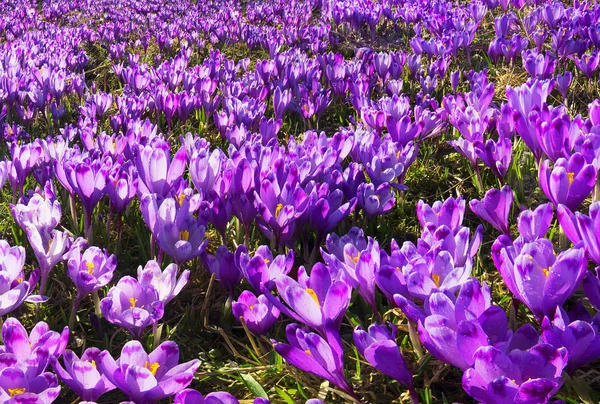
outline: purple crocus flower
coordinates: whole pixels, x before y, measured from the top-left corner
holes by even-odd
[[[192,215],[193,207],[189,197],[182,195],[177,202],[169,196],[159,203],[159,196],[155,194],[145,194],[141,199],[141,209],[146,223],[156,238],[162,250],[168,254],[178,265],[182,264],[201,255],[209,241],[204,238],[206,228]]]
[[[559,221],[566,234],[575,245],[582,240],[588,257],[598,265],[600,265],[600,202],[593,202],[589,208],[589,216],[578,212],[573,213],[564,206],[559,204],[558,213]]]
[[[49,372],[44,373],[30,377],[22,369],[15,367],[5,367],[0,372],[0,401],[9,404],[27,403],[46,404],[52,403],[58,398],[61,388],[55,375]]]
[[[577,369],[600,356],[600,336],[599,332],[600,322],[600,313],[597,313],[593,319],[579,302],[577,307],[569,314],[561,307],[557,307],[556,312],[552,320],[546,316],[542,322],[541,327],[542,338],[544,342],[552,345],[557,348],[565,347],[568,351],[568,363],[566,369],[571,375]]]
[[[164,303],[160,300],[158,291],[151,285],[142,286],[136,279],[129,276],[125,276],[119,280],[116,286],[112,287],[109,291],[107,295],[100,303],[101,310],[104,317],[110,322],[124,328],[131,333],[134,338],[139,339],[147,326],[152,325],[162,318],[164,311]]]
[[[539,344],[525,351],[515,350],[507,354],[492,346],[485,346],[478,349],[474,355],[474,365],[464,373],[462,381],[463,389],[471,396],[483,404],[512,404],[517,402],[540,403],[545,403],[558,391],[562,384],[561,374],[567,363],[568,351],[564,348],[557,349],[547,344]]]
[[[474,144],[475,151],[477,155],[492,171],[496,175],[500,181],[504,181],[504,178],[509,168],[512,157],[512,143],[509,137],[501,136],[497,142],[492,139],[488,139],[485,143],[477,141]]]
[[[267,289],[272,290],[275,286],[274,280],[281,274],[287,274],[292,270],[294,263],[294,255],[293,250],[290,250],[287,255],[283,255],[273,256],[268,246],[259,246],[252,258],[251,258],[245,245],[240,245],[237,249],[235,255],[235,261],[237,266],[251,286],[257,291],[261,291],[261,284],[264,284]]]
[[[329,323],[338,331],[351,298],[352,288],[342,279],[336,278],[329,268],[321,263],[316,263],[308,276],[304,267],[300,267],[298,271],[298,282],[286,275],[280,275],[274,280],[280,297],[289,307],[284,306],[281,302],[272,296],[263,285],[262,291],[267,299],[284,314],[293,319],[304,323],[310,327],[325,335],[325,324]]]
[[[453,231],[453,232],[461,226],[465,212],[466,202],[461,196],[455,198],[451,197],[442,202],[443,201],[437,201],[431,206],[420,199],[417,204],[417,216],[422,227],[425,227],[427,223],[432,223],[436,228],[445,225]]]
[[[591,164],[586,163],[585,159],[581,154],[576,152],[568,160],[564,158],[559,158],[551,171],[550,166],[550,161],[546,160],[540,165],[539,176],[540,186],[550,201],[556,206],[563,204],[574,212],[589,195],[593,189],[595,184],[597,173],[597,169]]]
[[[181,275],[177,278],[178,268],[177,264],[170,264],[162,272],[159,263],[150,259],[143,268],[140,264],[137,271],[139,284],[144,289],[151,286],[158,292],[158,300],[165,305],[169,303],[174,297],[176,297],[187,283],[190,274],[190,270],[184,270]]]
[[[136,167],[139,175],[138,190],[139,196],[149,193],[155,193],[165,197],[171,189],[176,188],[177,183],[181,181],[183,173],[186,167],[187,157],[185,147],[181,147],[175,154],[171,160],[170,147],[166,141],[160,138],[154,138],[147,146],[140,146],[136,159]]]
[[[232,311],[235,317],[241,321],[243,320],[250,331],[258,335],[265,335],[270,327],[276,322],[280,314],[280,310],[276,307],[262,294],[257,297],[250,291],[246,290],[241,293],[237,300],[232,302]]]
[[[600,310],[600,267],[596,267],[596,275],[588,271],[585,275],[583,279],[582,284],[584,290],[591,304],[598,310]]]
[[[116,388],[97,368],[98,359],[101,353],[98,348],[92,347],[83,352],[81,359],[71,350],[66,350],[63,355],[64,368],[56,358],[51,361],[54,369],[59,378],[83,400],[90,401],[95,401],[103,394]]]
[[[205,268],[212,274],[213,273],[223,288],[227,289],[232,293],[234,288],[239,284],[243,276],[242,273],[235,263],[235,256],[224,244],[218,247],[215,255],[208,254],[206,251],[199,256]]]
[[[586,271],[587,263],[584,248],[571,248],[556,256],[552,244],[549,240],[541,238],[531,242],[526,242],[521,238],[516,240],[514,245],[507,236],[500,236],[495,242],[492,248],[492,257],[508,288],[515,296],[530,308],[538,319],[542,319],[546,315],[552,315],[557,307],[562,305],[573,293],[577,289]]]
[[[374,324],[368,327],[368,332],[363,329],[359,326],[354,329],[353,336],[354,342],[361,355],[376,369],[386,375],[395,379],[407,387],[410,393],[412,403],[419,403],[418,397],[412,383],[412,374],[405,361],[396,342],[396,329],[395,325],[391,324],[391,334],[386,325]]]
[[[286,328],[286,334],[289,344],[284,344],[273,340],[274,349],[287,361],[295,367],[329,381],[343,391],[354,396],[352,390],[345,377],[343,362],[343,350],[339,333],[328,331],[328,336],[326,340],[318,334],[307,331],[297,324],[289,324]]]
[[[377,187],[371,183],[363,183],[359,185],[357,192],[357,200],[358,204],[365,212],[366,218],[371,218],[375,216],[382,215],[392,209],[395,204],[396,200],[392,191],[389,183],[383,183]]]
[[[128,398],[137,404],[152,403],[180,392],[188,386],[193,379],[194,372],[199,368],[200,361],[196,359],[179,365],[179,348],[175,342],[167,341],[161,344],[149,354],[146,353],[141,343],[137,341],[129,341],[122,349],[120,358],[115,361],[108,351],[104,351],[98,356],[97,365],[108,380],[126,394]]]
[[[318,196],[315,192],[314,197],[311,193],[311,202],[308,211],[309,221],[315,228],[317,233],[318,245],[324,236],[330,232],[353,211],[358,199],[353,198],[342,205],[344,195],[341,189],[337,189],[330,192],[327,191],[328,185],[324,184],[325,191],[321,190],[327,196]]]
[[[13,195],[17,195],[17,192],[22,195],[26,178],[33,169],[43,152],[42,143],[37,140],[31,143],[21,144],[13,142],[10,149],[11,158],[10,167],[8,174],[13,190]]]
[[[469,203],[471,210],[478,216],[489,223],[495,228],[505,234],[509,235],[509,217],[513,201],[513,194],[512,190],[509,186],[505,186],[500,190],[493,188],[486,192],[485,196],[481,201],[477,200],[471,200]]]
[[[16,309],[25,301],[39,302],[40,298],[35,296],[31,296],[32,291],[34,290],[40,277],[39,270],[35,270],[31,272],[29,279],[26,279],[23,268],[26,254],[24,248],[20,246],[11,247],[5,240],[0,240],[0,316],[3,316]]]
[[[534,211],[529,210],[525,210],[520,213],[517,219],[517,225],[520,236],[524,241],[529,242],[544,238],[553,220],[553,208],[551,203],[547,203],[538,206]]]
[[[75,299],[78,303],[87,295],[105,286],[112,280],[114,271],[117,265],[117,261],[115,255],[109,255],[106,251],[96,247],[90,247],[81,254],[81,246],[78,242],[65,256],[67,263],[67,273],[76,285],[77,294]]]

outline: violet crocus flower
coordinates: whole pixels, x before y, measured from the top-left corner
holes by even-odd
[[[372,324],[366,331],[359,326],[354,329],[353,338],[355,344],[360,354],[376,369],[386,375],[393,378],[407,387],[410,393],[412,403],[419,403],[418,396],[413,386],[412,379],[412,374],[405,361],[396,342],[396,329],[395,325],[391,324],[391,333],[385,325]]]
[[[272,290],[275,286],[274,280],[281,274],[287,274],[292,270],[294,263],[294,255],[293,250],[290,250],[287,255],[280,255],[273,257],[269,247],[265,245],[258,247],[252,259],[246,247],[242,244],[237,249],[235,255],[235,261],[237,266],[251,286],[258,292],[261,291],[261,286],[263,283],[268,290]]]
[[[298,269],[298,282],[286,275],[280,275],[274,280],[280,297],[289,307],[284,306],[281,302],[272,296],[263,285],[262,291],[267,299],[284,314],[293,319],[304,323],[310,327],[325,335],[325,325],[330,324],[338,331],[351,298],[352,288],[342,279],[336,278],[329,268],[321,263],[316,263],[312,268],[309,276],[303,266]]]
[[[44,373],[30,377],[22,369],[15,367],[5,367],[0,372],[0,401],[9,404],[25,403],[48,404],[53,402],[58,398],[61,388],[55,375],[49,372]]]
[[[11,247],[5,240],[0,240],[0,316],[4,316],[16,309],[25,301],[39,302],[42,301],[40,297],[31,295],[36,286],[40,276],[39,270],[32,271],[28,279],[25,278],[23,267],[25,263],[25,249],[20,246]]]
[[[240,322],[244,321],[249,330],[253,333],[259,335],[265,335],[270,327],[276,322],[280,314],[280,310],[276,307],[262,294],[257,297],[249,290],[245,290],[240,295],[237,300],[232,302],[232,311],[234,315]]]
[[[357,203],[365,212],[366,218],[371,218],[375,216],[382,215],[392,209],[395,204],[396,200],[392,191],[389,183],[383,183],[377,187],[371,183],[361,183],[357,190]]]
[[[471,396],[483,404],[512,404],[517,402],[540,403],[545,403],[558,391],[562,384],[561,374],[567,363],[568,353],[565,348],[557,349],[547,344],[539,344],[525,351],[515,350],[507,354],[492,346],[485,346],[478,349],[474,355],[474,365],[464,373],[462,380],[463,389]]]
[[[43,150],[41,142],[37,140],[31,143],[21,144],[14,142],[11,145],[10,151],[11,157],[10,168],[8,172],[8,177],[11,183],[13,190],[13,195],[17,195],[17,191],[21,195],[23,195],[23,188],[26,178],[33,169],[43,152]]]
[[[600,202],[593,202],[589,208],[589,216],[579,212],[575,212],[574,214],[563,205],[559,205],[558,214],[559,221],[566,234],[575,245],[582,240],[588,257],[598,265],[600,265]]]
[[[573,293],[577,288],[582,280],[587,268],[587,261],[584,248],[571,248],[555,256],[553,245],[549,240],[541,238],[531,242],[525,242],[522,238],[516,240],[514,245],[507,236],[500,236],[495,242],[492,248],[492,257],[508,288],[517,298],[530,308],[537,318],[541,319],[546,315],[552,315],[557,307],[562,305]]]
[[[461,196],[455,198],[451,197],[442,202],[443,201],[437,201],[430,206],[420,199],[417,204],[417,216],[422,227],[425,227],[427,223],[431,223],[438,227],[445,225],[453,231],[453,232],[461,226],[465,212],[466,202]]]
[[[182,197],[177,201],[170,197],[166,198],[159,203],[159,196],[155,194],[145,194],[141,199],[141,207],[145,222],[157,240],[162,250],[168,254],[178,265],[182,264],[201,255],[209,241],[204,238],[205,228],[192,213],[193,209],[190,202],[190,198]]]
[[[165,305],[169,303],[172,299],[176,297],[187,283],[189,278],[190,270],[184,270],[178,278],[178,266],[175,264],[170,264],[162,272],[159,263],[151,259],[144,267],[139,266],[137,272],[139,284],[144,289],[151,286],[158,292],[158,300]]]
[[[120,358],[115,361],[108,351],[104,351],[98,356],[97,365],[106,378],[128,396],[128,398],[137,404],[152,403],[178,393],[187,387],[193,379],[194,373],[200,365],[200,361],[195,359],[185,363],[179,364],[179,348],[175,342],[167,341],[161,344],[149,354],[146,353],[141,343],[137,341],[129,341],[122,349]]]
[[[559,158],[551,171],[550,166],[550,161],[546,160],[540,165],[539,176],[540,186],[550,201],[556,206],[563,204],[574,212],[590,194],[594,187],[598,170],[591,164],[586,163],[585,159],[581,154],[576,152],[568,160],[564,158]]]
[[[477,155],[492,171],[500,181],[504,181],[507,172],[512,158],[512,143],[509,137],[501,136],[497,142],[492,139],[488,139],[485,143],[477,141],[474,144],[475,151]]]
[[[164,313],[164,303],[160,300],[158,291],[151,285],[142,286],[136,279],[129,276],[125,276],[119,280],[116,286],[112,287],[109,291],[107,295],[100,303],[101,310],[104,317],[110,322],[126,329],[134,338],[140,339],[146,327],[154,324],[161,319]]]
[[[343,350],[341,340],[339,333],[329,331],[326,340],[318,334],[307,331],[297,324],[289,324],[286,328],[286,334],[289,344],[284,344],[273,340],[274,348],[284,359],[294,366],[302,370],[329,381],[343,391],[353,396],[355,396],[345,377],[343,361]]]
[[[478,216],[489,223],[495,228],[505,234],[509,235],[509,217],[513,201],[513,194],[512,190],[509,186],[505,186],[500,190],[493,188],[486,192],[485,196],[481,201],[477,200],[471,200],[469,203],[471,210]]]
[[[101,353],[98,348],[92,347],[86,350],[80,358],[71,350],[66,350],[63,355],[64,368],[56,358],[51,361],[54,370],[59,378],[83,400],[90,401],[96,401],[103,394],[116,388],[97,368],[98,359]]]
[[[522,237],[524,241],[529,242],[544,238],[553,220],[553,208],[551,203],[547,203],[538,206],[534,211],[529,210],[525,210],[520,213],[517,219],[517,225],[520,237]]]
[[[242,273],[235,263],[235,256],[224,244],[218,247],[215,255],[208,254],[206,251],[202,254],[200,256],[202,263],[207,270],[216,277],[222,287],[230,291],[231,295],[233,293],[233,289],[239,284],[243,276]]]
[[[140,146],[135,162],[139,176],[138,189],[138,195],[141,196],[148,193],[154,193],[166,197],[171,189],[176,188],[177,183],[182,180],[182,176],[187,164],[187,157],[185,147],[181,147],[175,154],[171,160],[170,147],[166,141],[160,138],[154,138],[147,146]]]
[[[67,274],[72,279],[76,286],[77,292],[75,299],[77,305],[87,295],[105,286],[112,280],[114,271],[117,265],[117,261],[114,255],[108,255],[107,251],[93,246],[81,253],[81,245],[76,244],[65,256],[67,263]],[[78,308],[74,305],[74,311]]]
[[[557,348],[565,347],[568,351],[568,363],[565,371],[571,374],[577,369],[589,362],[594,360],[600,356],[600,336],[599,332],[600,322],[600,313],[597,313],[593,319],[579,301],[578,306],[569,314],[561,307],[557,307],[556,312],[552,320],[548,317],[544,318],[541,325],[541,332],[543,341]]]
[[[35,192],[26,205],[21,204],[11,205],[11,212],[16,221],[25,232],[38,262],[41,276],[40,294],[43,295],[45,291],[47,280],[51,270],[63,259],[63,252],[65,251],[67,243],[67,234],[54,229],[60,223],[61,213],[60,202],[48,199]]]

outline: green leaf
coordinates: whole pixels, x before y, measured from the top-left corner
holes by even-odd
[[[263,388],[250,374],[246,373],[240,375],[248,388],[255,396],[264,398],[268,399],[268,395],[267,394]]]
[[[282,389],[278,387],[276,387],[276,390],[279,395],[285,402],[289,404],[293,404],[295,403],[293,399],[287,392]]]

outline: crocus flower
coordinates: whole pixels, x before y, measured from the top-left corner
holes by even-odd
[[[190,270],[184,270],[181,275],[177,279],[178,267],[176,264],[170,264],[162,272],[159,263],[150,259],[143,268],[140,264],[137,271],[139,284],[144,289],[151,285],[158,293],[158,300],[165,305],[178,295],[179,293],[187,283],[190,274]]]
[[[412,378],[412,374],[405,361],[396,342],[396,327],[391,323],[392,328],[391,333],[385,325],[372,324],[366,331],[359,326],[355,328],[353,335],[353,339],[356,346],[361,355],[376,369],[386,375],[395,379],[407,387],[411,395],[411,399],[413,403],[418,403],[418,397],[413,387]]]
[[[359,186],[357,192],[358,204],[365,212],[366,218],[371,218],[375,216],[382,215],[392,209],[396,201],[393,192],[391,192],[391,187],[389,183],[384,183],[376,187],[371,183],[364,183]]]
[[[159,203],[160,196],[154,194],[145,194],[141,199],[141,209],[146,223],[157,240],[161,248],[165,252],[179,265],[197,257],[202,254],[208,242],[204,237],[205,233],[205,228],[192,213],[193,209],[190,203],[190,198],[182,197],[177,201],[170,197],[166,198]]]
[[[76,285],[77,293],[75,300],[79,302],[87,295],[105,286],[112,280],[114,271],[117,265],[116,257],[112,254],[109,256],[107,252],[95,247],[91,247],[85,250],[82,255],[80,245],[76,245],[64,256],[67,260],[67,273]]]
[[[499,236],[492,248],[492,257],[508,288],[514,295],[531,309],[536,317],[541,319],[546,315],[552,315],[555,311],[557,306],[561,306],[573,293],[577,289],[586,271],[587,263],[584,248],[571,248],[555,256],[553,246],[549,240],[541,238],[531,242],[524,242],[518,239],[514,244],[505,236]]]
[[[462,381],[463,389],[471,396],[484,404],[510,404],[518,402],[539,403],[545,403],[557,392],[562,384],[561,374],[567,363],[568,353],[565,348],[557,349],[547,344],[539,344],[526,351],[515,350],[507,354],[492,346],[485,346],[478,349],[474,355],[474,365],[464,373]]]
[[[571,374],[577,369],[600,356],[600,336],[599,332],[600,320],[600,313],[597,313],[593,319],[591,317],[579,302],[579,307],[570,315],[561,307],[557,307],[555,314],[552,320],[548,317],[544,318],[541,325],[542,338],[544,342],[552,345],[557,348],[564,347],[568,350],[568,363],[566,369]],[[579,312],[583,315],[578,316]]]
[[[232,302],[232,311],[236,318],[244,322],[250,331],[258,335],[264,335],[268,330],[277,320],[280,314],[280,310],[276,307],[262,294],[257,297],[250,291],[246,290],[241,293],[237,300]]]
[[[179,348],[175,342],[167,341],[161,344],[148,355],[144,350],[142,344],[137,341],[129,341],[122,349],[120,358],[115,361],[108,351],[104,351],[98,356],[97,365],[108,380],[128,396],[128,398],[137,404],[152,403],[180,392],[191,383],[194,373],[200,365],[200,361],[196,359],[179,365]]]
[[[175,154],[171,160],[170,153],[170,146],[165,140],[158,138],[154,138],[147,146],[140,146],[135,162],[137,170],[139,175],[138,192],[140,196],[149,193],[155,193],[165,197],[169,192],[182,178],[183,173],[186,167],[187,157],[185,147],[181,147]]]
[[[598,310],[600,310],[600,275],[599,271],[600,267],[596,267],[596,275],[588,271],[585,275],[583,279],[582,284],[584,290],[591,304]]]
[[[493,188],[486,192],[485,196],[481,201],[477,200],[471,200],[469,203],[470,208],[475,214],[489,223],[495,228],[505,234],[509,234],[509,216],[513,201],[513,197],[512,188],[505,186],[500,190]]]
[[[218,247],[215,255],[208,254],[206,251],[200,256],[200,258],[205,268],[207,268],[210,273],[215,275],[216,278],[224,289],[228,289],[231,293],[240,282],[243,275],[242,273],[235,263],[235,257],[233,253],[228,250],[227,246],[223,245]]]
[[[569,211],[559,206],[559,221],[565,232],[572,242],[576,244],[582,239],[588,257],[598,265],[600,265],[600,214],[600,202],[593,202],[589,208],[589,216],[576,211],[574,215]]]
[[[47,372],[29,378],[26,373],[21,369],[16,367],[5,367],[0,372],[0,401],[9,404],[25,403],[48,404],[53,402],[58,398],[61,389],[58,380],[54,374]]]
[[[422,227],[425,227],[427,223],[433,223],[437,227],[445,225],[453,231],[461,226],[464,217],[466,201],[460,196],[456,198],[451,197],[442,202],[443,201],[437,201],[431,206],[420,199],[417,204],[417,216]]]
[[[563,204],[574,212],[588,196],[594,188],[597,172],[596,168],[591,164],[587,164],[584,157],[579,153],[575,152],[568,160],[564,158],[559,158],[551,171],[550,166],[550,160],[545,160],[540,167],[539,176],[540,186],[550,201],[556,206]]]
[[[298,271],[298,282],[286,275],[280,275],[274,280],[280,297],[289,307],[284,306],[280,301],[274,298],[264,286],[262,290],[269,301],[283,313],[297,321],[301,321],[324,335],[325,331],[325,324],[329,323],[338,330],[340,326],[350,301],[352,289],[344,280],[335,277],[335,272],[332,274],[328,267],[320,263],[316,263],[308,276],[304,267],[300,267]]]
[[[147,326],[152,325],[162,318],[164,311],[164,303],[160,300],[158,291],[151,285],[142,286],[137,280],[129,276],[125,276],[119,280],[116,286],[112,287],[109,291],[107,295],[100,303],[101,310],[104,317],[110,322],[124,328],[131,333],[133,337],[139,339]]]
[[[14,195],[16,195],[18,191],[22,196],[23,192],[23,187],[27,177],[37,163],[43,152],[41,141],[35,141],[31,143],[21,144],[14,142],[11,144],[10,151],[11,156],[10,169],[8,172],[8,176],[12,186]]]
[[[480,159],[487,165],[498,178],[501,181],[503,181],[511,162],[512,156],[512,143],[509,137],[501,136],[497,142],[492,139],[488,139],[485,143],[477,141],[474,144],[475,152]]]
[[[94,347],[90,347],[84,352],[81,359],[71,350],[66,350],[63,356],[64,368],[57,359],[52,359],[52,365],[59,378],[83,400],[92,401],[96,401],[103,394],[116,388],[97,368],[98,359],[101,351]]]
[[[251,258],[245,245],[240,245],[236,251],[235,256],[236,265],[253,288],[257,291],[261,291],[261,284],[264,284],[267,289],[272,290],[275,286],[274,280],[281,274],[287,274],[292,270],[294,263],[294,255],[293,250],[290,250],[287,255],[283,255],[273,256],[268,246],[259,246],[252,258]]]
[[[287,361],[295,367],[329,381],[342,390],[349,394],[354,395],[351,388],[346,379],[344,374],[343,357],[343,352],[339,333],[328,333],[329,337],[325,339],[316,333],[312,333],[302,328],[297,324],[289,324],[286,328],[286,334],[289,344],[278,343],[277,341],[272,341],[274,345],[274,349]]]
[[[25,301],[40,302],[40,298],[36,296],[31,296],[32,291],[34,290],[40,277],[39,270],[35,270],[31,272],[29,279],[26,279],[23,268],[25,261],[25,249],[20,246],[11,247],[5,240],[0,240],[0,315],[4,316],[17,308]]]
[[[517,219],[517,225],[519,234],[527,243],[539,239],[544,238],[553,220],[553,210],[551,202],[537,206],[534,211],[529,210],[525,210],[520,213]]]

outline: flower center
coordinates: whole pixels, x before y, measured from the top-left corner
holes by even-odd
[[[542,268],[543,271],[545,276],[548,277],[549,273],[549,268]]]
[[[185,194],[180,194],[178,200],[180,207],[183,203],[185,198]]]
[[[24,388],[9,388],[8,390],[10,397],[14,397],[14,396],[22,394],[26,392],[26,389]]]
[[[189,232],[187,231],[183,231],[181,232],[180,233],[180,240],[187,241],[189,240]]]
[[[130,308],[132,308],[136,307],[136,304],[137,302],[139,300],[132,297],[130,299],[129,297],[130,306],[131,304]]]
[[[312,356],[312,352],[311,354],[310,350],[306,349],[308,350],[305,350],[305,354],[306,353],[310,356]]]
[[[317,304],[319,308],[321,307],[317,296],[314,290],[310,288],[307,288],[306,291],[313,299]]]
[[[94,267],[95,267],[93,263],[92,262],[88,262],[86,263],[87,271],[89,274],[93,274],[94,272]]]
[[[569,186],[571,186],[574,180],[575,173],[573,172],[568,172]]]
[[[92,361],[86,361],[90,363],[91,363],[94,369],[98,368],[97,367],[95,360],[90,360]]]
[[[354,264],[357,264],[358,260],[359,261],[361,253],[359,251],[356,256],[353,257],[350,255],[347,256],[352,260]]]
[[[437,287],[441,286],[440,285],[440,281],[441,279],[440,275],[434,274],[431,275],[433,281],[434,281]]]
[[[152,363],[146,361],[144,367],[149,370],[153,374],[151,375],[156,376],[156,373],[160,366],[160,364],[156,362]]]
[[[283,204],[279,203],[276,208],[275,213],[275,217],[277,220],[279,216],[281,211],[283,208]]]
[[[249,306],[249,309],[252,310],[254,309],[255,305],[253,305],[253,304]]]
[[[22,283],[24,279],[22,277],[18,277],[20,278],[17,278],[17,281],[18,283]]]

